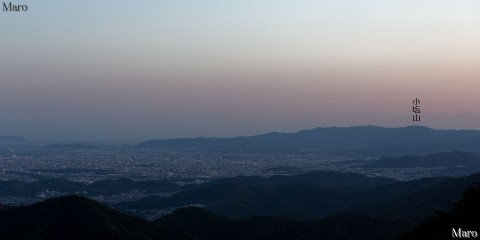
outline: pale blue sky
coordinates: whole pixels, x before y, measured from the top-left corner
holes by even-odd
[[[246,135],[274,131],[293,131],[320,126],[344,126],[372,124],[386,126],[411,125],[410,100],[416,97],[423,99],[423,124],[435,128],[480,128],[480,112],[478,108],[480,83],[480,1],[407,0],[401,1],[370,0],[364,1],[143,1],[46,1],[27,1],[29,13],[0,13],[0,113],[0,134],[19,135],[36,140],[141,140],[155,138]]]

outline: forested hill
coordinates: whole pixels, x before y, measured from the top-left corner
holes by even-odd
[[[283,218],[269,217],[255,217],[239,220],[232,220],[210,213],[203,209],[191,207],[178,209],[172,213],[152,222],[147,221],[123,214],[93,201],[82,197],[71,196],[51,199],[29,206],[10,208],[6,210],[0,210],[0,239],[47,239],[51,240],[64,239],[100,239],[104,240],[115,239],[125,240],[129,239],[150,240],[170,239],[175,240],[218,240],[222,239],[239,240],[262,240],[266,239],[287,240],[301,239],[306,240],[320,239],[329,240],[392,240],[400,238],[402,240],[431,239],[452,239],[452,228],[456,231],[479,231],[478,226],[480,210],[480,191],[478,186],[474,186],[467,191],[462,199],[455,204],[455,209],[450,212],[437,213],[436,217],[421,223],[415,229],[413,223],[400,220],[391,220],[346,213],[331,216],[322,220],[310,221],[296,221]]]
[[[82,197],[71,196],[49,199],[29,206],[13,207],[5,209],[0,209],[0,239],[47,239],[51,240],[64,239],[100,239],[104,240],[115,239],[125,240],[129,239],[148,240],[170,239],[177,240],[189,239],[204,240],[218,240],[223,239],[242,240],[273,239],[282,240],[299,239],[308,240],[312,239],[359,240],[394,240],[401,236],[401,240],[410,239],[451,239],[452,229],[477,230],[480,212],[480,193],[478,185],[467,191],[459,202],[455,204],[456,208],[451,212],[437,213],[437,217],[419,224],[415,230],[413,222],[391,217],[397,214],[385,212],[390,217],[372,217],[356,213],[344,213],[333,215],[323,219],[310,221],[299,221],[276,217],[264,217],[258,216],[236,220],[228,219],[199,208],[181,208],[168,215],[151,222],[121,213],[96,202]],[[461,189],[466,179],[453,179],[434,184],[426,178],[419,182],[415,182],[416,185],[425,185],[429,190],[425,192],[419,191],[421,198],[412,198],[416,193],[404,199],[405,204],[418,210],[428,205],[428,201],[421,201],[416,205],[411,203],[419,199],[440,198],[444,197],[442,191],[450,188]],[[396,194],[408,185],[391,191],[387,189],[380,190],[387,194]],[[405,206],[392,204],[391,207],[398,207],[399,212],[405,210]],[[394,183],[380,188],[389,188],[402,183]],[[377,187],[370,191],[379,191]],[[428,188],[432,184],[437,187]],[[478,180],[476,175],[472,177]]]
[[[433,218],[422,223],[412,231],[402,236],[399,240],[420,240],[429,239],[444,240],[457,238],[460,239],[469,239],[478,238],[480,231],[480,186],[476,185],[465,192],[463,198],[455,204],[455,209],[451,212],[440,212]]]
[[[181,240],[185,239],[208,240],[222,239],[239,240],[247,239],[252,240],[276,239],[281,240],[299,239],[372,240],[393,240],[412,227],[411,223],[400,221],[375,218],[354,214],[343,214],[312,222],[302,222],[279,218],[269,217],[258,217],[241,220],[230,220],[210,213],[204,210],[196,208],[179,209],[173,213],[153,222],[143,220],[117,212],[93,201],[80,197],[71,196],[51,199],[29,206],[13,208],[8,210],[0,210],[0,239],[43,239],[56,240],[65,239],[78,240],[82,239],[121,240],[133,239],[144,240],[150,239]]]

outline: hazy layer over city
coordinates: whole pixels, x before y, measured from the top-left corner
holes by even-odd
[[[422,103],[422,124],[435,128],[480,128],[480,113],[478,109],[480,80],[480,1],[379,1],[169,1],[144,1],[128,2],[88,0],[75,3],[62,1],[31,1],[28,13],[1,15],[0,74],[0,135],[19,135],[32,140],[87,141],[107,140],[140,141],[151,139],[199,136],[225,136],[248,135],[273,131],[294,131],[322,126],[346,126],[370,124],[393,127],[411,125],[411,101],[418,97]]]

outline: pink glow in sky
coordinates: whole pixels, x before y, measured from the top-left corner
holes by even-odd
[[[377,0],[355,1],[184,1],[173,3],[162,1],[138,1],[137,5],[150,6],[133,12],[128,4],[110,1],[73,3],[62,1],[41,1],[29,3],[29,12],[20,14],[1,13],[0,68],[0,135],[20,135],[35,140],[127,140],[136,141],[157,138],[200,136],[230,136],[255,134],[273,131],[294,131],[322,126],[376,125],[393,127],[420,124],[411,121],[411,102],[415,97],[422,100],[422,124],[434,128],[480,128],[480,1],[385,1]]]

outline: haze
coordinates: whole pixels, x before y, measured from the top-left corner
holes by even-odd
[[[145,1],[27,1],[30,10],[26,13],[0,13],[0,135],[19,135],[34,140],[90,141],[107,140],[135,141],[159,138],[250,135],[272,131],[294,131],[321,126],[377,125],[390,127],[420,124],[435,128],[461,128],[480,129],[480,30],[480,1],[415,0],[393,1],[374,0],[360,1],[272,1]],[[421,99],[422,119],[420,123],[412,122],[412,101],[415,97]]]

